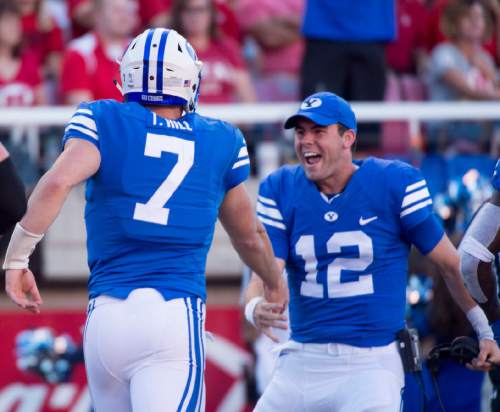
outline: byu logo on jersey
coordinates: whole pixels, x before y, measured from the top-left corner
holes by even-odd
[[[333,211],[328,211],[330,212],[326,212],[324,216],[324,219],[329,222],[333,222],[337,220],[338,219],[338,215],[337,213]]]
[[[316,108],[322,105],[322,103],[321,99],[317,98],[312,98],[305,100],[301,105],[301,109],[305,110],[310,109]]]

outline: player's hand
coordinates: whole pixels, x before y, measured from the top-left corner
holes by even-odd
[[[43,303],[33,274],[30,269],[8,269],[6,271],[5,290],[12,301],[22,308],[34,313],[39,313],[40,311],[39,306]]]
[[[288,321],[287,316],[282,313],[281,308],[282,305],[278,303],[271,303],[264,300],[256,305],[253,315],[255,324],[258,329],[276,343],[279,343],[279,339],[273,334],[272,328],[276,328],[286,330],[288,329]]]
[[[278,284],[276,288],[271,288],[264,284],[264,298],[267,302],[274,303],[282,305],[280,306],[275,306],[274,309],[276,312],[281,313],[285,310],[288,303],[289,298],[288,289],[285,282],[283,278],[281,277]]]
[[[482,371],[488,371],[496,364],[500,365],[500,350],[497,344],[494,340],[488,339],[483,339],[479,341],[479,347],[480,351],[477,357],[471,361],[470,367],[475,370]]]

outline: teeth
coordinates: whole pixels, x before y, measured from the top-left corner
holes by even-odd
[[[310,152],[304,152],[303,155],[306,158],[316,156],[320,155],[318,154],[320,153]]]

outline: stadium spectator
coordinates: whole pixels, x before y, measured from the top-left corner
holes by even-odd
[[[31,106],[37,104],[44,104],[46,100],[41,78],[37,62],[37,57],[31,52],[22,50],[22,28],[20,11],[16,4],[12,2],[2,1],[0,4],[0,106]]]
[[[497,64],[500,63],[500,3],[496,0],[482,0],[481,2],[488,12],[488,17],[494,25],[494,35],[490,36],[483,44],[484,49],[488,51],[492,57],[496,59]],[[443,12],[450,0],[438,0],[430,7],[427,41],[427,46],[428,50],[432,50],[436,46],[441,43],[447,41],[447,38],[443,32],[442,27],[440,23]]]
[[[398,0],[396,4],[397,16],[397,39],[387,45],[386,54],[389,71],[387,77],[387,83],[385,95],[385,100],[393,102],[402,101],[420,101],[425,99],[425,87],[419,75],[424,71],[427,58],[426,41],[428,10],[420,0]],[[408,122],[391,121],[382,123],[382,150],[387,153],[408,153],[412,136],[410,136]]]
[[[335,2],[321,1],[308,1],[306,5],[303,31],[306,41],[306,48],[302,66],[302,84],[301,93],[303,97],[315,92],[325,90],[334,92],[350,100],[364,100],[381,101],[384,95],[386,65],[384,43],[394,40],[396,27],[395,22],[395,6],[393,0],[369,0],[359,4],[348,0],[340,0]]]
[[[301,98],[320,91],[331,91],[350,101],[382,101],[384,97],[387,67],[384,44],[394,40],[396,35],[395,7],[394,0],[366,0],[362,2],[354,2],[350,0],[329,1],[325,0],[310,0],[306,4],[303,32],[306,43],[301,72]],[[361,143],[364,148],[378,145],[379,126],[372,124],[359,126],[359,131],[365,137]]]
[[[121,58],[137,25],[137,3],[133,0],[94,0],[95,29],[70,43],[64,57],[63,64],[61,84],[63,99],[66,104],[77,104],[83,101],[111,98],[122,101],[122,96],[113,83],[111,79],[119,79],[117,60]]]
[[[2,196],[0,196],[0,237],[8,230],[23,216],[26,210],[26,198],[23,185],[15,171],[13,164],[5,147],[0,142],[0,189]]]
[[[238,4],[238,15],[244,32],[254,39],[260,48],[261,56],[256,84],[257,93],[260,101],[296,101],[299,97],[298,89],[300,64],[303,51],[303,42],[300,30],[304,5],[304,0],[285,0],[278,2],[271,0],[240,0]]]
[[[491,32],[486,20],[484,7],[479,1],[455,0],[446,6],[442,14],[441,26],[448,41],[437,46],[432,53],[428,68],[427,76],[429,99],[435,101],[448,101],[468,99],[477,100],[495,100],[500,98],[500,85],[497,78],[495,65],[493,60],[489,54],[483,50],[482,44]],[[467,122],[431,122],[429,126],[429,140],[431,144],[438,142],[444,136],[463,143],[467,142],[475,144],[484,136],[485,129],[482,124]]]
[[[425,48],[427,44],[427,36],[429,12],[420,0],[397,0],[396,4],[397,18],[397,37],[395,41],[388,44],[386,48],[386,52],[387,62],[390,70],[398,74],[416,74],[424,64],[426,55]]]
[[[256,95],[250,77],[240,53],[238,44],[231,39],[221,36],[217,24],[217,12],[215,4],[212,0],[176,0],[173,5],[172,14],[172,27],[187,38],[196,50],[199,58],[204,64],[202,72],[203,80],[200,91],[200,103],[228,103],[234,101],[251,102],[256,100]]]
[[[67,6],[68,16],[70,20],[71,24],[71,34],[72,38],[77,38],[81,36],[91,30],[94,24],[93,5],[93,0],[67,0]]]
[[[234,4],[230,4],[230,2],[226,0],[214,0],[216,6],[217,14],[217,25],[224,36],[232,39],[238,43],[242,45],[244,39],[242,31],[236,14],[234,10],[237,6]]]
[[[59,78],[62,53],[64,49],[64,38],[62,29],[59,27],[56,21],[49,13],[47,6],[46,0],[18,0],[18,4],[22,15],[22,24],[23,30],[24,46],[38,56],[39,60],[43,64],[46,77]]]
[[[138,0],[138,8],[140,23],[139,32],[141,28],[156,27],[166,27],[168,23],[168,11],[171,6],[171,0]],[[72,27],[72,33],[73,37],[79,37],[92,29],[94,25],[94,0],[68,0],[68,12]]]

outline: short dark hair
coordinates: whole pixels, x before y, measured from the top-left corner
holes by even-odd
[[[342,137],[346,131],[351,130],[350,128],[340,123],[337,123],[337,126],[338,134]],[[354,153],[356,149],[357,143],[357,139],[355,139],[354,143],[351,147],[351,152]]]
[[[338,132],[340,136],[344,136],[342,135],[348,130],[350,129],[342,124],[338,123],[337,124],[338,128]]]
[[[488,11],[480,0],[455,0],[448,3],[444,9],[440,21],[440,28],[447,39],[456,40],[458,36],[459,24],[460,20],[470,12],[471,8],[475,5],[479,5],[483,10],[485,22],[485,31],[483,37],[485,41],[493,34],[493,24],[491,18],[491,16]]]

